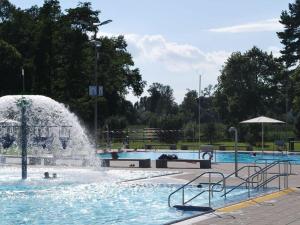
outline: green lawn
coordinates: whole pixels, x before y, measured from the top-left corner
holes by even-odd
[[[151,141],[144,142],[140,141],[138,142],[130,141],[129,146],[130,149],[144,149],[146,144],[149,145],[158,145],[151,147],[154,149],[169,149],[170,143],[164,143],[156,141],[149,142]],[[225,150],[234,150],[234,142],[226,141],[222,142],[217,142],[212,144],[215,146],[215,149],[220,149],[220,146],[225,146]],[[176,148],[181,150],[182,145],[187,145],[189,150],[196,149],[194,150],[198,149],[199,143],[197,142],[183,142],[181,141],[176,144]],[[265,142],[264,145],[265,145],[264,150],[266,151],[270,151],[277,150],[277,148],[274,144],[273,142]],[[123,148],[123,144],[120,142],[115,142],[111,144],[111,148],[114,149],[118,149]],[[238,144],[238,149],[242,150],[246,150],[247,145],[249,144],[241,142],[239,143]],[[253,146],[253,150],[256,151],[260,151],[261,149],[261,144],[257,142],[257,146]],[[295,151],[300,151],[300,143],[295,143]],[[201,145],[208,145],[208,143],[206,142],[201,142]],[[100,147],[106,147],[106,143],[102,143]]]

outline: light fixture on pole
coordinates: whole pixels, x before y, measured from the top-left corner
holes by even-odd
[[[94,28],[95,26],[95,31],[93,39],[91,42],[94,43],[95,47],[95,69],[94,73],[95,77],[95,82],[94,86],[96,87],[95,106],[94,113],[94,127],[95,131],[94,135],[95,141],[95,150],[97,150],[98,144],[97,142],[98,138],[98,130],[97,132],[98,126],[98,103],[99,89],[100,89],[98,86],[98,75],[97,77],[98,66],[99,54],[98,50],[101,45],[101,41],[97,41],[97,37],[98,27],[105,25],[113,21],[111,20],[106,20],[106,21],[99,23],[93,23]]]

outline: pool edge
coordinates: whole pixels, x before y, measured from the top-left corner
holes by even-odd
[[[262,195],[252,198],[236,203],[230,204],[224,207],[218,208],[210,212],[205,213],[196,215],[183,219],[167,223],[167,225],[186,225],[202,221],[208,219],[211,214],[215,212],[223,213],[227,213],[235,211],[252,206],[253,205],[258,204],[263,202],[281,197],[290,193],[295,192],[297,188],[290,188],[292,187],[288,188],[270,193],[266,193],[265,195]],[[205,218],[204,216],[209,216]],[[197,221],[194,220],[196,219]]]

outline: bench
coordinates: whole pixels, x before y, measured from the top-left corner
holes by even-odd
[[[151,160],[149,159],[135,159],[129,158],[127,159],[102,159],[102,166],[105,167],[110,167],[110,163],[111,161],[118,162],[118,161],[121,162],[133,162],[137,161],[139,164],[139,168],[150,168],[151,166]]]
[[[200,164],[200,168],[203,169],[210,169],[211,167],[211,160],[197,159],[174,159],[170,160],[164,159],[160,159],[156,160],[156,168],[168,168],[167,164],[169,163],[167,162],[180,162],[195,163],[199,162]]]
[[[153,149],[154,146],[154,149],[158,149],[155,147],[165,147],[170,149],[171,150],[175,150],[177,149],[176,144],[145,144],[145,149]]]

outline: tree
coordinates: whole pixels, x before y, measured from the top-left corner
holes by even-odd
[[[21,55],[17,50],[16,48],[4,41],[0,39],[0,95],[7,94],[21,93],[22,89],[20,84],[22,83],[21,72],[22,59]]]
[[[283,49],[281,51],[281,55],[280,59],[285,63],[285,81],[287,104],[287,110],[290,105],[292,105],[292,108],[287,116],[292,114],[294,118],[294,123],[296,130],[296,134],[300,137],[300,102],[298,97],[300,93],[299,89],[300,83],[299,63],[300,57],[300,1],[296,0],[295,3],[289,3],[289,10],[282,11],[280,19],[280,23],[284,25],[284,29],[282,32],[278,32],[277,34],[283,45]]]
[[[31,94],[43,94],[67,105],[86,123],[92,125],[94,110],[94,98],[88,96],[88,86],[94,83],[95,51],[94,45],[90,42],[90,32],[95,32],[99,28],[93,24],[99,22],[100,11],[92,9],[91,3],[79,3],[77,7],[68,9],[63,13],[58,0],[46,0],[41,7],[36,6],[23,10],[12,5],[6,0],[1,0],[0,5],[0,38],[13,47],[22,57],[22,65],[25,70],[26,93]],[[104,86],[104,97],[98,98],[99,108],[99,120],[102,124],[110,116],[116,116],[125,113],[128,121],[133,121],[133,106],[125,100],[126,93],[131,89],[136,96],[142,95],[145,84],[138,68],[134,68],[134,62],[130,54],[127,50],[127,45],[123,36],[113,37],[95,37],[102,44],[98,50],[101,59],[97,61],[98,67],[98,78],[99,84]],[[8,87],[16,87],[8,89],[1,89],[1,95],[18,93],[15,81],[10,79]],[[20,74],[20,65],[19,60],[15,60],[15,67],[18,72],[11,72]],[[12,63],[14,61],[7,58]]]
[[[286,68],[289,68],[299,63],[300,55],[300,29],[299,31],[300,23],[300,1],[296,0],[295,3],[290,3],[289,6],[289,11],[284,10],[281,14],[279,22],[284,25],[284,31],[276,33],[284,46],[284,49],[280,51],[282,55],[281,58],[285,63],[286,64]]]
[[[173,114],[177,113],[178,107],[174,100],[173,91],[171,87],[167,85],[165,85],[158,83],[154,83],[148,88],[149,97],[146,96],[141,98],[139,103],[137,104],[136,105],[137,110],[143,111],[146,112],[146,111],[150,112],[159,116]]]
[[[222,120],[223,120],[229,124],[236,124],[240,121],[255,116],[267,114],[270,115],[280,113],[284,113],[284,96],[282,96],[282,65],[274,59],[273,55],[262,51],[254,46],[252,49],[243,54],[238,52],[233,53],[227,60],[221,72],[215,94],[215,105]]]
[[[1,0],[0,3],[0,22],[2,23],[6,21],[10,20],[10,19],[12,15],[12,13],[15,9],[15,7],[7,0]]]
[[[188,89],[188,92],[186,93],[184,98],[180,106],[180,112],[182,113],[184,122],[187,123],[192,121],[195,122],[198,120],[199,107],[198,100],[198,95],[197,91]]]

